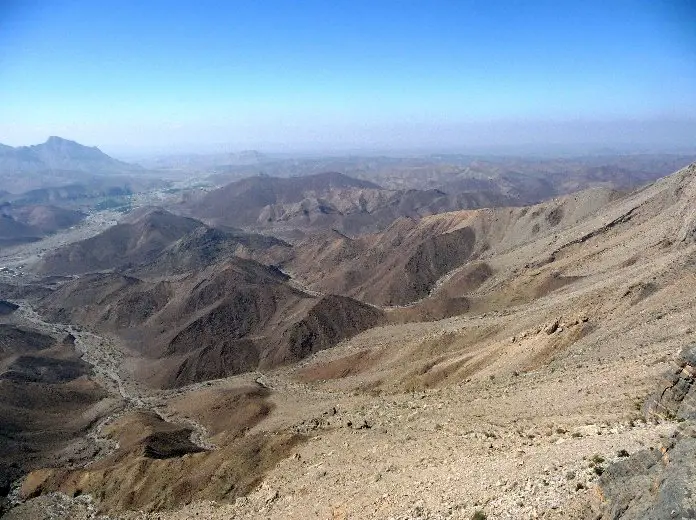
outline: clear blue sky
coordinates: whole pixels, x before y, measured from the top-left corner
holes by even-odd
[[[0,0],[0,142],[14,145],[41,142],[49,135],[59,135],[112,151],[197,151],[225,143],[230,149],[257,148],[263,149],[438,148],[554,142],[628,142],[696,144],[696,4],[692,1],[408,1],[234,1],[122,1]]]

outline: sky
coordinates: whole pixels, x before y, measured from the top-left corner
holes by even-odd
[[[696,147],[696,1],[581,1],[342,1],[158,1],[0,0],[0,142],[15,146],[43,142],[49,135],[58,135],[114,153],[179,153],[250,149],[266,151],[409,150],[459,151],[552,146],[629,146],[658,149]]]

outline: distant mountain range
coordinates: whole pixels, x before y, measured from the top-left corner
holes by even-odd
[[[217,174],[210,179],[220,185],[262,173],[274,177],[288,177],[305,176],[331,171],[337,171],[354,178],[368,180],[390,190],[414,189],[419,190],[438,190],[451,195],[466,193],[479,197],[483,192],[488,200],[482,201],[484,206],[536,204],[549,198],[599,186],[620,190],[630,190],[666,175],[696,161],[696,155],[647,154],[568,157],[506,156],[478,156],[453,154],[421,156],[372,156],[301,157],[270,160],[258,165],[232,165],[216,168]]]
[[[272,158],[256,150],[244,150],[239,152],[229,153],[201,154],[185,154],[161,155],[154,157],[144,158],[138,162],[147,168],[166,170],[178,170],[191,172],[206,171],[226,171],[227,167],[248,166],[254,166],[262,164],[272,160]]]
[[[143,170],[140,166],[127,163],[114,159],[101,151],[96,147],[88,147],[60,137],[52,136],[45,143],[28,146],[12,147],[0,144],[0,173],[34,173],[58,171],[72,171],[96,174],[112,174],[131,173]]]
[[[206,193],[200,198],[193,197],[183,209],[196,218],[201,218],[218,224],[260,230],[272,228],[275,233],[285,230],[335,229],[343,233],[356,234],[384,229],[399,217],[419,218],[440,212],[489,206],[510,205],[514,202],[496,193],[483,190],[476,192],[462,192],[452,195],[439,190],[385,189],[370,181],[355,178],[336,172],[325,172],[316,174],[286,178],[273,177],[261,175],[240,180]]]
[[[52,136],[44,143],[36,145],[13,147],[0,144],[0,199],[8,201],[18,200],[16,195],[35,190],[37,191],[21,198],[22,203],[38,203],[65,199],[66,194],[70,199],[75,198],[108,195],[113,188],[118,192],[127,192],[136,191],[143,185],[152,186],[153,180],[152,176],[144,177],[149,171],[138,165],[119,161],[102,152],[96,147],[88,147],[60,137]],[[73,194],[57,193],[55,188],[69,187]],[[39,191],[47,189],[52,191],[45,193]]]

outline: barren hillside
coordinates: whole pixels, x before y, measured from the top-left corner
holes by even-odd
[[[399,219],[382,233],[355,238],[350,238],[335,232],[310,236],[293,247],[294,257],[280,263],[310,287],[319,291],[343,293],[379,305],[405,305],[426,297],[443,276],[452,273],[456,268],[469,266],[479,261],[479,273],[488,272],[486,261],[509,249],[531,242],[540,243],[540,237],[551,237],[595,213],[617,196],[610,190],[594,189],[529,207],[485,209],[436,214],[420,219]]]
[[[93,455],[92,449],[82,438],[89,430],[91,420],[97,416],[101,401],[107,397],[106,392],[86,377],[91,371],[90,365],[80,360],[70,337],[58,339],[35,330],[9,323],[1,323],[0,328],[0,488],[3,496],[7,494],[13,481],[37,466],[67,464]],[[4,316],[3,322],[12,319]]]
[[[99,274],[86,276],[66,284],[41,301],[41,312],[53,320],[84,325],[102,332],[114,333],[122,337],[130,348],[144,356],[136,372],[139,378],[154,386],[180,386],[298,360],[318,350],[331,347],[341,340],[380,323],[383,315],[381,311],[346,297],[320,297],[302,292],[288,284],[285,274],[254,261],[234,258],[173,280],[150,281],[118,274]]]
[[[325,230],[336,229],[347,234],[356,234],[383,229],[399,217],[419,217],[449,210],[490,205],[501,205],[511,200],[501,196],[489,196],[486,192],[458,193],[451,195],[439,190],[386,190],[374,183],[349,177],[339,173],[330,172],[298,177],[282,178],[259,176],[240,180],[208,193],[199,200],[192,201],[186,209],[192,215],[215,223],[257,229],[271,229],[275,232],[288,232],[294,230]]]
[[[120,447],[86,468],[36,470],[23,481],[20,496],[31,499],[10,512],[8,518],[49,518],[42,511],[69,511],[73,518],[84,518],[97,509],[115,518],[457,518],[642,519],[693,516],[690,451],[693,430],[689,406],[694,380],[691,350],[696,324],[696,164],[637,191],[620,197],[609,190],[587,191],[529,207],[451,212],[415,220],[401,219],[381,233],[353,239],[336,232],[295,244],[283,265],[295,278],[257,262],[235,258],[161,279],[100,273],[65,283],[49,295],[34,298],[45,318],[78,323],[125,347],[117,371],[120,392],[130,395],[128,412],[107,421],[101,430]],[[142,381],[176,390],[140,387],[133,374]]]

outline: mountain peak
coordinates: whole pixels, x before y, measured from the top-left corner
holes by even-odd
[[[124,163],[112,158],[96,147],[85,146],[77,142],[57,136],[50,136],[44,143],[27,146],[12,147],[0,146],[0,172],[25,173],[34,173],[53,170],[76,171],[89,172],[93,174],[121,173],[139,171],[139,166]]]
[[[57,136],[49,136],[45,143],[42,145],[36,145],[54,149],[59,148],[76,149],[81,149],[98,150],[98,147],[89,147],[81,144],[75,141],[67,139]]]
[[[49,136],[45,144],[53,144],[67,142],[75,144],[78,144],[74,141],[71,141],[58,136]]]

